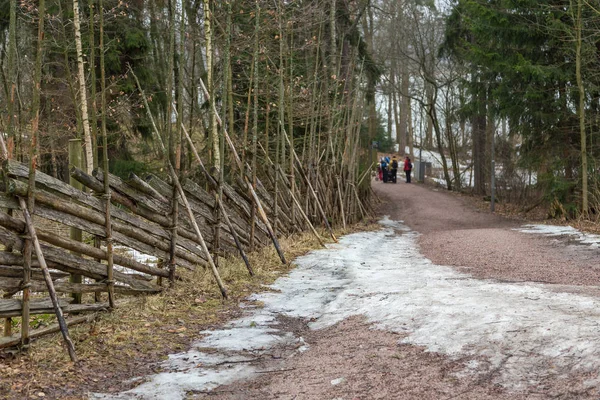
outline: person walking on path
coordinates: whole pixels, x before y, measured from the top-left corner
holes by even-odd
[[[411,183],[411,176],[412,168],[413,166],[409,157],[407,155],[404,161],[404,168],[403,168],[406,175],[406,183]]]
[[[397,160],[396,156],[393,156],[391,161],[389,165],[390,170],[389,173],[390,177],[389,175],[390,180],[394,183],[396,183],[397,179],[398,160]]]

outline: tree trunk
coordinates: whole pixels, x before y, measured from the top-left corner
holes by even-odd
[[[435,107],[435,103],[428,105],[428,113],[430,122],[434,129],[437,145],[438,152],[440,153],[441,161],[443,169],[444,177],[446,181],[448,190],[452,190],[452,181],[450,178],[446,158],[444,151],[442,137],[441,129],[439,125],[439,121],[437,116],[437,112]]]
[[[9,40],[8,61],[8,81],[9,87],[7,111],[8,123],[8,148],[6,152],[2,151],[9,157],[13,156],[8,151],[14,148],[15,138],[16,134],[17,120],[15,113],[15,100],[17,84],[17,47],[16,26],[17,22],[16,18],[17,0],[10,0]]]
[[[259,67],[259,47],[260,5],[258,0],[256,0],[255,23],[255,36],[253,60],[253,101],[254,99],[253,108],[252,144],[251,165],[252,163],[252,190],[256,191],[256,156],[258,137],[258,113]],[[254,250],[254,240],[256,220],[256,209],[257,205],[253,204],[252,206],[251,227],[251,251]],[[274,224],[273,234],[276,236],[276,224]],[[245,168],[245,163],[242,169],[242,172]],[[276,186],[274,190],[278,190]],[[278,160],[276,156],[276,163]]]
[[[474,190],[477,195],[485,195],[485,145],[487,120],[486,111],[486,98],[485,91],[481,87],[481,83],[475,82],[478,88],[477,94],[474,98],[476,109],[476,113],[472,118],[472,132],[473,154],[474,176]],[[477,80],[479,78],[475,77],[473,79]]]
[[[409,154],[411,159],[414,159],[414,133],[412,119],[412,107],[410,98],[406,98],[405,106],[408,118],[407,119],[408,126],[407,133],[407,144],[409,148]],[[418,144],[423,148],[422,147],[422,143]],[[418,160],[421,161],[423,160]]]
[[[368,146],[370,155],[368,164],[375,163],[377,162],[377,150],[371,145],[377,134],[378,122],[378,118],[375,100],[375,90],[374,83],[369,83],[370,87],[367,88],[367,93],[371,92],[374,96],[367,95],[368,113],[368,125],[369,139]],[[367,5],[367,12],[363,14],[364,34],[368,52],[372,54],[374,47],[373,39],[374,33],[374,20],[372,8]],[[391,136],[391,131],[387,133]]]
[[[97,81],[96,73],[95,58],[96,54],[95,49],[95,26],[94,22],[95,18],[94,16],[95,0],[88,0],[88,4],[90,12],[89,21],[89,40],[90,52],[89,63],[90,79],[91,83],[90,87],[91,93],[91,139],[92,143],[93,165],[94,168],[98,166],[98,134],[97,130],[98,125],[97,116],[96,81]]]
[[[582,57],[581,53],[582,49],[582,0],[577,0],[577,13],[575,18],[576,40],[576,76],[579,98],[578,112],[580,136],[581,173],[582,185],[582,205],[581,210],[583,218],[587,218],[589,209],[588,200],[588,171],[587,148],[585,126],[585,88],[583,83],[581,67]]]
[[[108,156],[108,143],[106,127],[106,113],[107,109],[106,98],[106,85],[104,49],[104,15],[103,0],[99,0],[100,16],[100,47],[101,99],[101,123],[103,156],[104,181],[105,211],[105,219],[104,223],[106,247],[107,273],[107,286],[109,305],[111,309],[115,307],[114,292],[114,278],[113,265],[114,261],[113,248],[113,229],[111,217],[111,198],[112,193],[110,188]]]
[[[214,94],[213,61],[212,25],[211,0],[204,0],[204,20],[205,36],[207,68],[207,83],[208,91],[210,95],[208,99],[209,105],[209,116],[210,120],[209,129],[209,140],[212,151],[212,165],[218,169],[220,165],[220,159],[219,148],[220,150],[218,131],[216,119],[216,111],[213,103],[215,98]]]
[[[91,134],[90,129],[87,99],[87,92],[84,68],[81,33],[80,25],[79,8],[78,0],[73,0],[75,40],[77,54],[78,72],[78,77],[80,93],[82,119],[84,139],[84,143],[86,170],[88,174],[92,172],[93,168],[94,160]]]

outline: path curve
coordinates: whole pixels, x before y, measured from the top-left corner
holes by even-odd
[[[581,245],[566,238],[555,237],[551,238],[518,232],[514,229],[524,225],[522,221],[510,220],[475,208],[471,200],[460,195],[422,185],[399,183],[395,185],[374,182],[373,187],[383,202],[379,210],[382,215],[388,214],[393,219],[402,220],[411,228],[421,234],[419,241],[421,253],[436,264],[449,265],[479,278],[489,278],[512,282],[533,282],[557,285],[556,290],[600,295],[597,287],[600,283],[600,253],[597,248]],[[579,287],[560,287],[574,285]]]

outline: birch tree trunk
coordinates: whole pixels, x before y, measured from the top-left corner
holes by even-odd
[[[90,49],[89,66],[91,85],[90,84],[91,94],[91,138],[92,144],[93,164],[94,168],[98,166],[98,152],[97,111],[96,88],[96,84],[95,51],[95,35],[94,12],[94,7],[95,0],[89,0],[88,3],[90,12],[89,21],[89,43]]]
[[[212,25],[211,0],[204,0],[204,20],[207,66],[206,65],[207,74],[207,85],[210,96],[208,100],[209,102],[209,114],[210,118],[209,135],[210,144],[212,147],[212,164],[215,168],[219,168],[220,164],[219,143],[219,139],[217,127],[216,114],[212,105],[215,97],[214,92],[213,63]]]
[[[77,56],[78,70],[78,78],[80,90],[81,109],[84,138],[84,148],[86,168],[86,173],[91,174],[93,170],[94,159],[93,152],[88,110],[87,101],[87,93],[84,66],[81,35],[78,0],[73,0],[73,1],[75,40]]]
[[[16,133],[17,119],[15,113],[15,99],[17,84],[17,65],[16,54],[17,50],[16,23],[16,16],[17,0],[10,0],[9,38],[8,65],[9,96],[7,109],[8,113],[8,147],[6,154],[10,158],[11,154],[7,151],[14,147]]]

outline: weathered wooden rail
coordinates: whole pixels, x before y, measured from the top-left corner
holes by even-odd
[[[42,224],[35,229],[56,292],[66,294],[100,293],[109,291],[109,283],[117,295],[135,295],[157,293],[163,290],[160,278],[177,278],[177,268],[193,269],[207,266],[207,254],[202,251],[198,238],[188,214],[179,212],[175,224],[172,217],[174,187],[154,174],[143,178],[132,174],[127,181],[111,174],[108,179],[111,191],[110,217],[113,243],[159,259],[156,265],[138,260],[127,254],[109,254],[115,266],[110,283],[107,265],[109,257],[105,241],[106,202],[102,197],[105,192],[103,171],[97,170],[91,175],[72,167],[71,176],[89,190],[81,190],[36,170],[33,218],[46,220],[66,227],[79,229],[90,238],[97,238],[97,244],[82,242],[46,230]],[[29,171],[27,166],[14,160],[8,160],[3,165],[4,187],[0,196],[0,243],[4,249],[0,253],[0,289],[5,297],[0,300],[0,318],[8,319],[23,315],[23,301],[18,295],[26,288],[38,295],[26,304],[28,315],[53,313],[51,300],[42,296],[48,289],[37,258],[33,256],[31,264],[31,279],[25,284],[23,277],[26,250],[27,228],[18,200],[27,196]],[[253,238],[250,234],[253,217],[253,203],[244,189],[227,184],[223,184],[224,204],[229,219],[227,224],[220,222],[219,249],[214,249],[217,205],[216,198],[199,184],[188,179],[182,181],[181,185],[198,227],[211,253],[221,255],[238,254],[240,245],[245,250],[251,249],[253,239],[257,247],[270,244],[266,226],[256,219]],[[109,309],[109,303],[96,302],[90,297],[87,304],[79,304],[63,294],[59,303],[64,313],[82,313]],[[279,219],[277,228],[280,233],[293,231],[295,221],[286,216]],[[273,201],[265,189],[257,193],[267,213],[271,215]],[[13,337],[0,338],[0,348],[20,343]],[[174,260],[176,269],[173,276],[166,265],[168,260]],[[81,283],[69,281],[72,274],[84,277]],[[237,243],[230,229],[236,231]],[[180,195],[176,200],[184,206]],[[290,204],[283,204],[289,210]],[[30,336],[37,337],[33,331]]]

